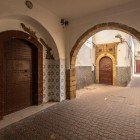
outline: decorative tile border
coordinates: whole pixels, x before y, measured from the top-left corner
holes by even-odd
[[[66,60],[62,59],[60,61],[60,101],[67,99],[66,98],[66,74],[65,61]]]
[[[45,59],[45,55],[44,57],[43,62],[43,100],[44,102],[51,101],[61,101],[66,99],[65,82],[65,60],[59,59],[61,60],[49,60]]]

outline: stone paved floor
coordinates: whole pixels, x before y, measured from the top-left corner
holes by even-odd
[[[135,74],[132,78],[132,79],[129,84],[128,87],[140,87],[140,74]]]
[[[140,140],[140,88],[130,88],[118,87],[102,85],[93,85],[77,92],[78,97],[74,100],[69,101],[65,101],[48,108],[34,115],[20,121],[7,127],[0,130],[0,140]]]

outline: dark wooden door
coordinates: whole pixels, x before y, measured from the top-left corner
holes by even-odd
[[[100,60],[99,65],[99,82],[102,84],[108,84],[112,85],[113,83],[113,65],[112,60],[108,57],[104,57]]]
[[[33,68],[33,50],[31,46],[26,42],[22,40],[14,39],[10,39],[10,40],[6,42],[4,47],[5,51],[5,96],[4,103],[5,101],[4,107],[4,111],[5,115],[16,111],[27,107],[33,104],[32,100],[33,84],[33,72],[32,74]]]
[[[140,60],[136,60],[136,73],[140,73]]]

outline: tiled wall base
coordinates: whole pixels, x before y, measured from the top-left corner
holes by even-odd
[[[43,100],[44,102],[53,101],[60,101],[65,100],[66,96],[65,87],[65,60],[46,60],[44,61],[43,70],[43,96],[44,94]]]
[[[84,88],[84,87],[92,84],[95,83],[95,72],[93,71],[91,71],[91,66],[79,66],[77,67],[76,68],[76,74],[77,88],[78,89]]]
[[[117,67],[117,82],[116,82],[118,86],[128,86],[126,85],[130,82],[131,78],[131,68],[129,67]]]
[[[66,99],[66,74],[65,61],[64,59],[60,59],[60,101],[62,101]]]

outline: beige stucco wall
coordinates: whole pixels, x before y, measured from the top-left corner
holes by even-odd
[[[34,6],[32,10],[28,9],[25,5],[24,2],[26,1],[14,0],[3,0],[5,1],[0,1],[0,31],[14,29],[12,30],[16,29],[19,30],[20,28],[19,23],[22,22],[27,23],[32,28],[39,34],[44,34],[44,39],[45,37],[45,33],[43,33],[42,28],[39,26],[43,26],[50,34],[53,37],[54,41],[55,42],[58,49],[59,55],[61,59],[65,59],[65,43],[64,30],[61,26],[60,22],[60,18],[55,15],[46,9],[45,9],[38,4],[40,3],[36,3],[33,1]],[[36,24],[35,21],[39,23],[40,24]]]

